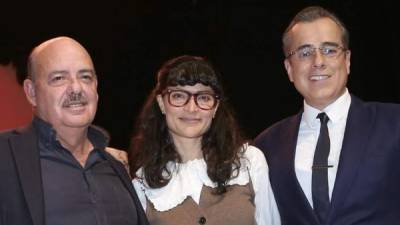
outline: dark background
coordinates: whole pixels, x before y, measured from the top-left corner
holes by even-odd
[[[147,0],[82,1],[32,1],[28,2],[4,1],[0,2],[0,63],[15,62],[22,80],[25,70],[25,60],[31,49],[42,41],[61,35],[65,35],[74,38],[84,45],[92,56],[99,78],[99,107],[95,122],[109,131],[112,137],[111,146],[122,148],[127,148],[135,119],[147,95],[155,83],[155,73],[163,61],[182,54],[194,54],[208,57],[222,72],[226,90],[241,126],[248,137],[252,138],[266,127],[283,118],[297,112],[302,104],[302,99],[287,78],[283,64],[283,55],[281,49],[281,34],[295,13],[306,6],[317,4],[332,10],[344,21],[350,32],[350,46],[352,51],[351,72],[348,85],[350,92],[365,100],[400,103],[399,74],[400,55],[399,14],[394,2],[386,1],[363,1],[341,0],[332,1],[246,0]]]

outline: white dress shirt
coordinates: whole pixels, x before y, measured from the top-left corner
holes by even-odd
[[[351,97],[347,89],[346,89],[345,93],[334,102],[321,111],[308,105],[304,100],[304,111],[302,115],[296,148],[295,161],[295,170],[298,181],[311,206],[313,206],[312,195],[312,169],[313,161],[316,145],[318,138],[321,124],[317,116],[320,112],[325,112],[329,118],[328,126],[330,141],[330,151],[328,159],[328,165],[332,165],[334,167],[329,168],[328,171],[329,198],[331,198],[337,172],[346,123],[351,101]]]
[[[182,203],[186,198],[191,197],[199,205],[201,192],[204,185],[210,187],[215,188],[216,184],[207,176],[207,166],[204,159],[197,159],[182,163],[177,163],[171,162],[166,166],[173,171],[172,176],[168,184],[164,187],[155,189],[148,186],[143,178],[142,170],[140,168],[137,173],[138,177],[132,181],[143,207],[146,211],[146,199],[153,203],[155,209],[159,211],[165,211],[173,208]],[[251,180],[255,194],[254,202],[255,206],[255,218],[258,225],[281,225],[280,217],[272,190],[269,180],[269,170],[263,153],[256,147],[249,145],[245,145],[245,149],[244,157],[241,162],[241,168],[238,176],[228,181],[228,185],[247,185]],[[177,165],[179,169],[174,169]]]

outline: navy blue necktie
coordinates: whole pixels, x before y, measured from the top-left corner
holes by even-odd
[[[317,144],[314,156],[312,171],[312,194],[313,204],[314,210],[321,223],[324,223],[327,218],[329,210],[330,204],[329,198],[328,175],[328,168],[332,166],[328,166],[328,159],[330,148],[330,142],[328,129],[327,124],[330,118],[324,113],[320,113],[317,117],[321,122],[321,126]]]

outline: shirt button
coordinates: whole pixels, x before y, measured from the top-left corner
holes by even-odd
[[[200,216],[198,223],[201,224],[205,224],[206,223],[206,219],[203,215],[201,218]]]

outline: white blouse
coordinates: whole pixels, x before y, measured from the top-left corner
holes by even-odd
[[[161,188],[150,188],[143,178],[142,168],[137,171],[137,178],[132,181],[144,209],[146,210],[146,197],[153,204],[155,209],[159,211],[166,211],[173,208],[183,202],[187,197],[191,197],[198,205],[200,201],[200,197],[203,185],[213,188],[217,186],[207,175],[207,166],[204,159],[197,159],[182,163],[169,162],[167,166],[172,173],[172,177],[167,185]],[[269,179],[268,167],[264,155],[257,147],[245,144],[245,149],[244,156],[241,160],[241,167],[238,176],[229,181],[227,185],[246,185],[251,180],[255,194],[255,203],[256,213],[255,217],[258,225],[281,225],[280,217],[272,190]]]

